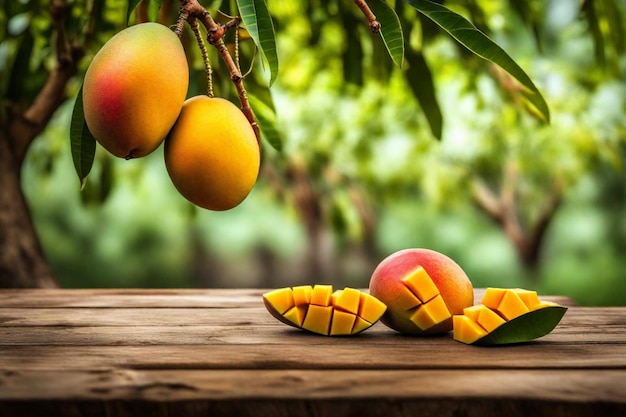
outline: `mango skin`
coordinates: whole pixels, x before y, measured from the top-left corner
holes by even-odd
[[[222,211],[234,208],[246,198],[256,183],[260,167],[260,150],[256,135],[248,120],[241,110],[231,102],[222,98],[203,96],[196,96],[186,100],[180,115],[165,142],[164,157],[167,170],[172,182],[181,195],[197,206],[214,211]]]
[[[186,97],[189,81],[189,69],[183,46],[174,32],[164,25],[150,22],[134,25],[116,33],[95,55],[86,72],[83,87],[83,101],[85,120],[88,128],[99,143],[113,155],[127,159],[142,157],[154,151],[165,138],[178,117]]]
[[[410,319],[412,311],[398,307],[398,300],[405,290],[405,286],[402,279],[417,268],[421,266],[427,272],[438,289],[449,311],[453,315],[463,314],[463,308],[473,305],[474,297],[473,287],[468,277],[461,267],[449,257],[434,250],[419,248],[412,248],[398,251],[383,259],[375,269],[370,279],[369,288],[369,293],[387,305],[387,310],[381,319],[382,323],[401,333],[412,335],[431,335],[447,333],[452,329],[452,317],[449,319],[426,330],[422,330],[414,323]]]

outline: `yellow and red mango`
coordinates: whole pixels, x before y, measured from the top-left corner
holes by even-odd
[[[452,330],[452,315],[462,314],[464,308],[473,305],[473,286],[462,268],[448,256],[430,249],[405,249],[388,256],[375,269],[370,280],[369,290],[371,294],[387,305],[387,310],[381,319],[384,324],[398,332],[414,335],[425,335],[446,333]]]
[[[99,143],[113,155],[127,159],[145,156],[157,148],[165,138],[177,119],[187,94],[189,79],[188,63],[180,40],[169,27],[156,23],[142,23],[124,29],[111,38],[97,53],[90,64],[85,76],[83,87],[83,101],[85,120],[90,131]]]
[[[357,334],[367,329],[377,322],[386,310],[386,306],[374,297],[357,289],[347,288],[333,292],[332,285],[316,285],[312,287],[308,286],[289,287],[272,290],[263,294],[264,303],[269,312],[281,322],[313,333],[330,336],[344,336]]]

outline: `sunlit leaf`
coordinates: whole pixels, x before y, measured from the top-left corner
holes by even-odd
[[[84,187],[86,178],[92,167],[94,159],[96,146],[96,141],[86,125],[83,108],[82,93],[82,88],[81,86],[74,105],[70,127],[71,152],[75,170],[79,178],[81,185],[81,189]]]
[[[550,117],[548,106],[540,92],[526,73],[505,51],[466,19],[443,6],[427,0],[405,0],[412,6],[437,24],[459,42],[475,54],[499,66],[520,82],[524,88],[522,93],[533,114],[549,124]]]
[[[406,77],[410,87],[414,95],[417,99],[428,122],[432,133],[437,139],[441,139],[443,119],[440,107],[436,97],[434,84],[431,72],[425,59],[421,52],[410,51],[405,55],[410,68],[407,69]]]
[[[277,126],[276,114],[273,108],[255,96],[248,93],[248,97],[261,133],[263,139],[269,143],[272,147],[278,151],[282,151],[282,143],[283,141],[279,130]]]
[[[540,337],[544,336],[552,331],[558,324],[568,309],[562,306],[554,306],[546,307],[531,311],[504,323],[488,334],[477,340],[472,344],[485,346],[494,345],[520,343],[527,342]]]
[[[372,10],[381,25],[380,33],[384,43],[391,57],[395,64],[401,67],[404,59],[404,42],[402,28],[398,17],[395,11],[383,0],[371,0],[368,4]]]
[[[276,46],[274,26],[265,0],[237,0],[237,4],[240,12],[241,18],[247,30],[264,57],[268,65],[270,73],[270,86],[274,82],[277,76],[279,67]]]

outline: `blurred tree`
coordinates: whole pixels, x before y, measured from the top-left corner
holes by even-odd
[[[554,129],[542,125],[527,113],[545,118],[517,79],[477,56],[475,48],[485,43],[454,42],[427,14],[442,2],[368,0],[376,16],[400,32],[372,34],[366,15],[349,0],[312,1],[287,0],[268,4],[277,29],[281,66],[276,88],[294,96],[308,95],[320,108],[305,108],[300,118],[311,129],[298,133],[282,127],[289,137],[282,154],[266,153],[265,179],[290,199],[305,225],[308,237],[309,268],[312,278],[324,270],[323,230],[331,225],[349,246],[356,243],[370,261],[375,262],[379,213],[384,204],[408,193],[451,204],[459,200],[475,202],[485,214],[494,219],[516,248],[521,261],[530,268],[537,268],[548,228],[569,187],[590,170],[608,160],[617,165],[623,161],[623,123],[615,121],[617,132],[577,131],[577,125],[567,127],[565,141],[559,129],[569,124],[560,119]],[[37,0],[14,2],[0,0],[0,66],[2,101],[0,109],[0,279],[0,286],[56,286],[41,250],[20,185],[20,172],[26,153],[61,103],[77,93],[88,55],[124,26],[127,8],[139,4],[135,15],[139,21],[155,18],[157,1],[123,1]],[[562,48],[564,36],[593,44],[593,58],[578,52],[572,71],[580,84],[593,93],[608,80],[623,80],[625,4],[619,0],[572,2],[494,2],[479,0],[445,1],[446,8],[467,17],[483,32],[526,51],[528,66],[539,51],[544,66],[533,70],[548,88],[551,81],[548,57],[573,53],[572,41]],[[266,140],[280,149],[280,132],[276,131],[272,100],[262,71],[254,71],[245,79]],[[205,91],[206,77],[198,52],[188,49],[192,72],[190,91]],[[225,68],[213,60],[215,83],[225,95],[234,96]],[[164,0],[158,17],[171,24],[177,13],[174,0]],[[238,15],[235,1],[216,1],[209,5],[227,15]],[[586,114],[593,103],[579,100],[576,114]],[[554,166],[555,155],[567,154],[566,165]],[[450,90],[469,102],[449,103]],[[242,42],[241,48],[251,57],[253,45]],[[444,131],[454,125],[468,128],[464,132]],[[443,13],[450,21],[459,22],[453,15]],[[567,105],[569,94],[558,97]],[[404,49],[399,58],[398,38]],[[102,196],[111,186],[104,184]],[[287,113],[288,106],[276,106]]]

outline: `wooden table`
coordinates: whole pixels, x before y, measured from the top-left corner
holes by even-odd
[[[458,343],[449,336],[418,338],[399,335],[380,323],[356,337],[335,338],[312,335],[284,325],[271,317],[262,304],[262,290],[0,290],[0,417],[61,416],[258,416],[348,416],[626,416],[626,307],[602,308],[571,307],[554,332],[532,343],[503,347],[474,347]],[[544,297],[565,304],[569,302],[563,297]]]

